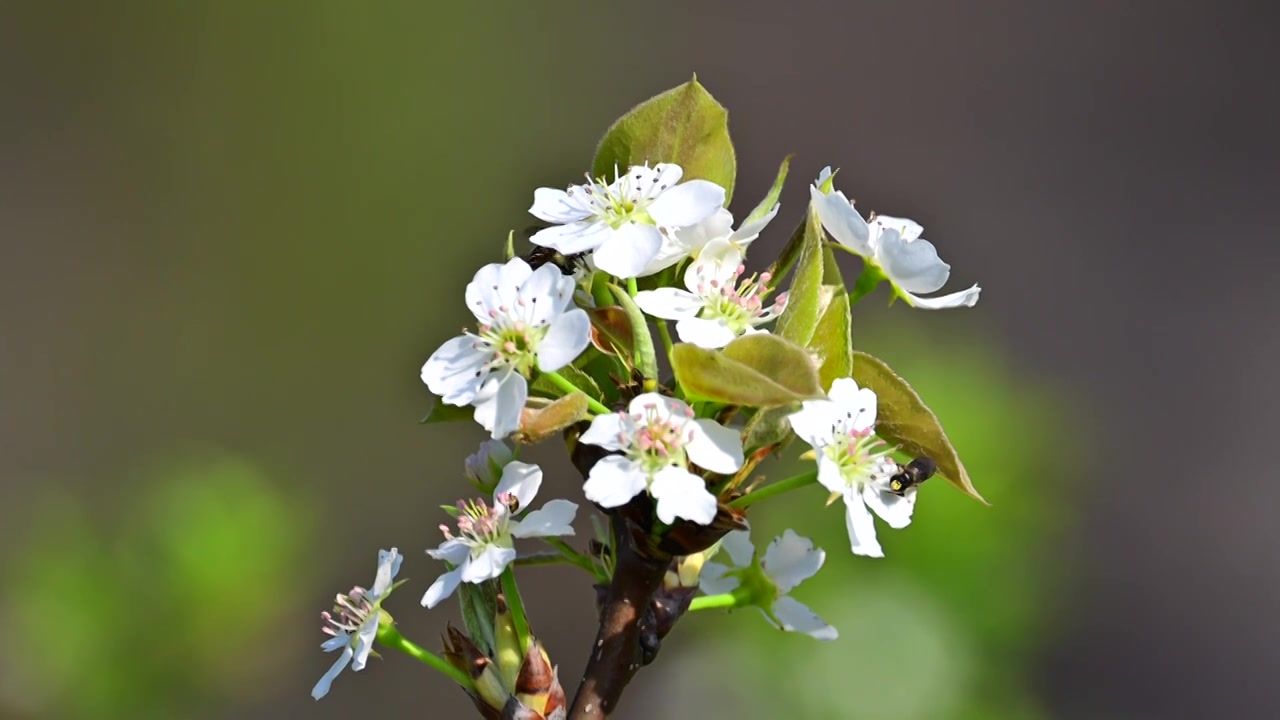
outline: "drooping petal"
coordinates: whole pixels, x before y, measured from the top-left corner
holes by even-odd
[[[474,418],[496,439],[508,436],[518,428],[522,409],[527,399],[527,382],[523,376],[513,371],[507,371],[506,375],[501,377],[489,377],[474,402],[475,407]]]
[[[904,291],[898,292],[910,306],[922,309],[946,309],[962,307],[973,307],[978,300],[981,290],[977,284],[963,291],[933,298],[924,298],[916,296]]]
[[[790,425],[798,437],[816,449],[823,447],[832,443],[833,439],[833,431],[837,409],[833,402],[826,400],[803,401],[801,410],[791,414],[787,418]]]
[[[343,671],[352,660],[354,652],[350,644],[347,644],[343,652],[324,675],[316,684],[313,688],[311,695],[315,700],[319,700],[327,695],[330,689],[332,681]]]
[[[646,488],[648,478],[645,472],[634,462],[624,457],[613,455],[600,459],[592,468],[583,488],[585,497],[604,508],[618,507],[625,504]]]
[[[593,419],[592,423],[587,430],[579,437],[579,441],[587,444],[594,445],[613,451],[621,450],[627,447],[630,442],[625,438],[624,427],[624,416],[620,413],[612,413],[605,415],[600,415]]]
[[[710,419],[696,419],[685,428],[690,437],[685,447],[689,459],[698,466],[716,473],[734,473],[743,466],[744,458],[740,431],[727,428]]]
[[[928,240],[922,239],[907,241],[897,229],[884,228],[880,231],[875,247],[875,261],[894,285],[905,291],[915,293],[926,293],[938,290],[945,284],[950,274],[950,266],[939,258],[936,248]]]
[[[461,567],[461,581],[471,583],[477,583],[498,577],[515,558],[517,554],[515,548],[492,545],[486,545],[479,555],[473,557]]]
[[[874,427],[877,417],[877,398],[874,391],[868,388],[859,388],[853,378],[839,378],[834,381],[827,395],[836,406],[836,420],[844,419],[846,429],[862,432]]]
[[[511,525],[511,536],[518,538],[570,536],[575,534],[572,523],[576,515],[577,505],[569,500],[555,499],[548,502],[541,508],[530,513],[518,521],[513,521]]]
[[[805,634],[821,641],[831,641],[838,638],[838,633],[836,629],[828,624],[803,604],[789,596],[782,596],[774,603],[772,610],[783,630]]]
[[[706,349],[715,349],[722,348],[738,336],[728,325],[727,321],[720,319],[687,318],[678,321],[676,326],[677,334],[682,341],[690,343]]]
[[[514,461],[504,467],[500,481],[494,491],[493,498],[496,505],[500,504],[497,499],[500,494],[509,493],[514,496],[518,503],[518,509],[522,510],[530,507],[538,492],[543,480],[543,471],[538,465]]]
[[[650,492],[657,501],[657,516],[663,523],[672,524],[678,516],[703,525],[711,523],[716,514],[717,502],[715,496],[708,491],[703,479],[680,467],[670,466],[656,472],[650,487]]]
[[[421,604],[429,609],[433,608],[453,593],[461,581],[463,568],[460,566],[439,576],[428,589],[422,599]]]
[[[725,188],[707,180],[695,179],[668,189],[660,194],[647,208],[649,215],[659,225],[671,228],[677,228],[695,224],[709,217],[724,205]]]
[[[699,580],[699,589],[704,593],[710,595],[730,593],[741,585],[738,577],[726,574],[732,569],[716,562],[706,562],[703,566]]]
[[[783,594],[788,592],[805,580],[815,575],[825,562],[825,551],[819,548],[815,548],[811,540],[800,536],[789,528],[783,535],[774,539],[768,547],[762,560],[762,567]]]
[[[608,224],[600,220],[589,219],[562,225],[555,225],[541,230],[530,237],[530,243],[545,247],[549,247],[567,255],[586,252],[597,248],[611,236],[612,230]]]
[[[369,591],[373,598],[380,598],[384,595],[399,571],[403,557],[394,546],[389,550],[379,550],[378,559],[378,566],[374,583]]]
[[[834,191],[825,195],[816,186],[810,186],[812,204],[823,226],[830,235],[838,242],[864,258],[873,258],[873,253],[870,243],[870,230],[865,220],[841,191]]]
[[[360,671],[364,669],[375,639],[378,628],[378,613],[374,613],[360,625],[356,639],[351,667],[353,671]]]
[[[469,555],[469,546],[462,540],[458,538],[452,538],[445,541],[435,549],[426,549],[427,554],[434,559],[445,561],[456,566],[461,564]]]
[[[538,369],[548,372],[554,371],[572,362],[580,355],[590,341],[590,321],[585,311],[579,308],[574,308],[554,319],[537,347]]]
[[[351,636],[343,631],[338,634],[326,640],[322,643],[321,648],[327,653],[335,651],[350,645]]]
[[[865,504],[892,528],[897,529],[903,528],[910,524],[917,494],[915,489],[911,488],[901,496],[883,489],[874,484],[867,484],[862,491],[862,498]]]
[[[721,549],[728,554],[735,566],[740,567],[746,567],[750,565],[756,552],[750,540],[749,530],[735,530],[725,535],[721,542]]]
[[[543,221],[556,224],[567,224],[590,216],[590,210],[567,192],[552,188],[537,188],[535,192],[534,200],[529,212]]]
[[[630,278],[639,276],[656,256],[662,246],[662,235],[655,226],[636,222],[627,222],[610,232],[608,236],[596,249],[592,256],[596,265],[600,270],[620,278]]]
[[[465,405],[471,403],[479,392],[488,373],[485,366],[493,357],[492,349],[475,338],[463,335],[449,340],[434,352],[422,367],[421,377],[432,393],[441,396],[443,402],[452,405]]]
[[[883,551],[876,537],[874,522],[871,514],[855,490],[850,489],[844,496],[844,500],[846,507],[846,523],[851,545],[852,552],[857,555],[871,557],[884,557]]]
[[[676,320],[695,317],[703,307],[703,300],[696,295],[677,288],[663,287],[653,290],[648,290],[637,293],[634,299],[637,306],[646,313],[652,316],[665,319]]]

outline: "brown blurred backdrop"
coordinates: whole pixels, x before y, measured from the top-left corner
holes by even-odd
[[[206,633],[215,649],[198,680],[129,675],[132,717],[347,717],[358,712],[448,718],[468,707],[448,684],[395,657],[339,681],[319,705],[306,694],[326,666],[315,616],[334,592],[370,580],[376,548],[396,544],[409,556],[396,618],[429,646],[453,611],[422,612],[415,599],[437,570],[420,552],[436,542],[437,506],[461,493],[460,461],[481,436],[474,427],[417,427],[430,399],[417,368],[462,321],[460,291],[477,265],[495,259],[508,229],[525,227],[533,187],[569,183],[587,168],[598,134],[627,107],[696,73],[729,110],[740,165],[735,210],[742,214],[766,188],[782,155],[796,153],[782,217],[758,247],[778,247],[805,200],[804,184],[825,164],[840,165],[842,185],[862,206],[919,219],[953,267],[956,287],[980,281],[984,298],[974,311],[929,314],[867,301],[865,347],[909,324],[911,355],[927,357],[944,393],[952,347],[980,353],[999,381],[1054,397],[1046,462],[987,492],[994,510],[958,509],[969,531],[1017,510],[1015,496],[1058,474],[1062,512],[1035,554],[1038,623],[1026,657],[986,659],[1015,665],[1033,708],[1008,717],[1121,718],[1276,717],[1280,694],[1270,677],[1280,658],[1273,614],[1280,597],[1273,407],[1280,401],[1276,233],[1270,215],[1280,183],[1277,15],[1269,4],[1245,2],[741,2],[592,4],[268,3],[10,5],[0,26],[0,534],[15,624],[58,623],[110,582],[115,605],[76,616],[87,630],[117,620],[133,656],[194,660],[166,640],[195,622],[180,612],[131,611],[201,509],[224,506],[185,562],[220,596]],[[101,658],[70,633],[48,662],[26,646],[0,660],[0,717],[58,717],[78,685],[56,675],[77,657]],[[587,583],[556,568],[524,593],[572,688],[593,632]],[[634,686],[629,718],[705,671],[676,643]],[[576,491],[553,447],[535,449],[563,494]],[[60,565],[67,575],[24,594],[23,579]],[[117,684],[87,714],[117,713]],[[273,558],[245,576],[238,559],[265,551]],[[224,575],[208,575],[208,552],[227,553]],[[148,508],[167,518],[133,538]],[[881,717],[851,697],[847,717]]]

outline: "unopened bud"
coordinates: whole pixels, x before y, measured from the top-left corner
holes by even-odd
[[[513,618],[504,596],[500,594],[497,596],[495,622],[495,659],[505,687],[514,689],[525,655],[520,645]]]
[[[499,482],[503,468],[514,459],[513,451],[502,441],[490,439],[482,443],[477,451],[466,459],[464,466],[467,477],[480,491],[486,494],[490,494]]]
[[[548,715],[554,708],[549,707],[558,689],[560,706],[564,704],[564,694],[558,683],[555,671],[551,664],[548,656],[540,643],[534,640],[520,670],[515,686],[515,695],[521,704],[534,710],[544,716]]]

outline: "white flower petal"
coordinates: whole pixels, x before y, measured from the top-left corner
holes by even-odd
[[[625,504],[646,488],[648,478],[636,463],[624,457],[612,455],[601,459],[593,466],[583,488],[585,497],[604,508],[618,507]]]
[[[463,567],[460,566],[439,576],[428,589],[422,599],[421,604],[429,609],[436,606],[445,599],[452,595],[461,581]]]
[[[530,242],[536,245],[552,248],[566,255],[586,252],[597,248],[609,238],[613,231],[607,223],[597,220],[585,220],[563,225],[555,225],[541,230],[530,237]]]
[[[351,667],[353,671],[360,671],[364,669],[375,639],[378,628],[378,614],[374,613],[360,625],[356,639]]]
[[[945,284],[950,274],[950,266],[939,258],[936,248],[928,240],[918,239],[908,242],[896,228],[882,228],[874,245],[875,261],[894,285],[903,290],[914,293],[926,293],[938,290]]]
[[[744,250],[750,243],[756,239],[777,214],[780,208],[780,203],[775,203],[771,210],[764,216],[749,223],[745,223],[728,237],[728,241],[739,248]]]
[[[810,191],[812,204],[823,226],[830,235],[838,242],[864,258],[873,258],[873,253],[870,243],[870,229],[865,220],[842,192],[834,191],[825,195],[815,186],[811,186]]]
[[[472,281],[467,284],[465,291],[465,301],[468,308],[481,323],[488,323],[504,303],[499,294],[501,283],[502,263],[491,263],[483,266],[475,273]]]
[[[578,507],[575,503],[562,499],[555,499],[548,502],[541,508],[530,513],[518,521],[513,521],[510,527],[512,536],[518,538],[570,536],[575,534],[572,524]]]
[[[722,348],[737,337],[736,333],[728,327],[727,321],[698,318],[687,318],[678,321],[676,326],[677,334],[682,341],[693,344],[706,349],[715,349]]]
[[[344,632],[326,640],[322,643],[321,647],[326,653],[335,651],[350,645],[350,635]]]
[[[458,336],[446,342],[434,352],[422,367],[421,378],[431,391],[442,398],[443,402],[452,405],[465,405],[471,403],[480,390],[489,371],[484,366],[493,358],[493,352],[479,343],[474,337]]]
[[[518,286],[513,311],[517,308],[528,320],[528,325],[539,326],[553,319],[555,315],[562,311],[562,306],[559,301],[563,299],[563,293],[565,277],[556,265],[548,262],[535,270]]]
[[[869,484],[863,487],[862,496],[864,503],[892,528],[897,529],[904,528],[910,524],[917,494],[915,488],[911,488],[902,497],[896,494],[880,488],[873,484]]]
[[[647,208],[649,215],[659,225],[671,228],[677,228],[695,224],[709,217],[723,207],[726,193],[724,188],[707,180],[695,179],[668,189],[658,196]]]
[[[497,499],[502,493],[509,493],[516,498],[520,510],[526,509],[530,507],[538,492],[543,480],[543,471],[538,465],[514,461],[504,467],[500,481],[494,491],[493,496],[495,506],[500,504]]]
[[[803,633],[821,641],[831,641],[837,639],[838,633],[836,629],[829,625],[803,604],[788,596],[782,596],[773,604],[772,611],[780,623],[780,628],[786,631]]]
[[[852,489],[844,495],[846,510],[846,523],[851,545],[852,552],[857,555],[871,557],[884,557],[883,551],[876,537],[874,521],[870,512],[864,504],[860,496]]]
[[[762,566],[767,574],[775,583],[783,594],[788,592],[805,580],[815,575],[825,562],[825,551],[819,548],[815,548],[811,540],[800,536],[789,528],[783,535],[774,539],[768,547],[762,560]]]
[[[311,695],[315,700],[319,700],[327,695],[330,689],[332,681],[345,669],[352,659],[354,652],[350,645],[348,644],[339,658],[335,661],[331,667],[314,686]]]
[[[844,494],[848,490],[849,486],[842,473],[839,463],[829,457],[819,450],[818,461],[818,474],[817,478],[820,484],[832,493]]]
[[[508,436],[518,428],[522,411],[527,399],[528,388],[525,378],[517,372],[509,371],[504,377],[490,377],[485,383],[473,404],[475,405],[474,419],[480,424],[496,439]]]
[[[669,466],[656,473],[650,486],[650,492],[657,501],[657,516],[663,523],[673,524],[678,516],[703,525],[710,524],[716,515],[717,503],[715,496],[708,491],[703,479],[680,467]]]
[[[390,550],[379,550],[378,559],[378,566],[374,582],[369,592],[373,598],[381,598],[391,585],[395,577],[398,573],[404,557],[394,547]]]
[[[981,289],[977,284],[966,290],[942,296],[931,298],[924,298],[916,296],[904,291],[898,292],[910,306],[922,309],[946,309],[962,307],[973,307],[979,299]]]
[[[738,567],[748,567],[754,558],[755,550],[750,540],[749,530],[735,530],[725,535],[721,542],[720,548],[729,555],[734,565]]]
[[[464,541],[458,538],[450,538],[434,549],[427,549],[427,554],[434,559],[444,561],[455,566],[462,564],[469,557],[470,548]]]
[[[537,188],[535,192],[533,205],[529,208],[529,212],[540,219],[549,223],[562,224],[570,223],[588,217],[590,213],[589,209],[566,192],[552,188]]]
[[[554,319],[537,347],[538,366],[541,371],[552,372],[574,361],[586,347],[590,340],[590,321],[585,311],[579,308],[575,308]]]
[[[837,410],[836,406],[833,402],[826,400],[815,400],[802,402],[802,409],[789,415],[787,419],[797,436],[816,450],[832,443],[833,433]]]
[[[673,420],[682,426],[693,418],[694,414],[690,406],[678,400],[660,394],[656,392],[648,392],[637,396],[631,400],[628,406],[629,413],[633,416],[646,417],[651,413],[657,421]]]
[[[498,577],[515,558],[517,554],[514,548],[491,545],[486,545],[480,554],[472,558],[461,567],[461,578],[463,582],[472,583],[478,583]]]
[[[711,281],[722,287],[736,281],[738,268],[742,263],[743,255],[740,249],[725,239],[716,239],[708,243],[685,272],[685,283],[691,292],[706,294],[719,294],[719,290]],[[700,291],[699,284],[704,284]]]
[[[874,391],[868,388],[859,388],[853,378],[839,378],[834,380],[828,394],[835,407],[836,420],[843,419],[846,423],[846,428],[861,432],[873,428],[877,418],[877,398]]]
[[[884,227],[895,229],[902,237],[906,242],[912,242],[921,236],[923,232],[923,226],[916,222],[910,219],[878,214],[875,219],[876,223]]]
[[[664,287],[653,290],[642,291],[636,294],[634,299],[637,306],[646,313],[654,317],[673,320],[678,320],[695,317],[704,305],[702,299],[692,293],[672,287]]]
[[[740,586],[740,580],[735,576],[725,575],[732,569],[724,565],[713,562],[706,562],[703,566],[699,580],[699,590],[708,595],[724,594],[731,592]]]
[[[698,419],[686,427],[690,437],[685,447],[689,459],[698,466],[716,473],[734,473],[742,467],[744,458],[740,431],[727,428],[710,419]]]
[[[624,437],[624,417],[620,412],[595,417],[590,426],[579,438],[579,442],[597,446],[613,451],[617,451],[628,447],[629,443]]]
[[[627,222],[611,232],[595,251],[592,256],[596,265],[600,270],[620,278],[630,278],[639,276],[657,255],[662,245],[662,236],[656,226],[633,222]]]

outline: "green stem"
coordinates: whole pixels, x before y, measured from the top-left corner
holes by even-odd
[[[695,611],[711,609],[715,609],[734,608],[740,606],[741,602],[744,598],[739,592],[702,596],[694,598],[689,607],[689,611]]]
[[[627,282],[627,286],[628,294],[633,298],[639,293],[637,281],[635,278],[628,278],[626,282]]]
[[[514,567],[508,566],[501,576],[501,582],[503,593],[512,616],[512,620],[521,652],[525,652],[529,646],[530,629],[515,578]]]
[[[557,552],[542,552],[517,557],[513,562],[516,566],[525,567],[529,567],[549,565],[574,564],[572,560]]]
[[[886,277],[880,269],[864,259],[864,267],[857,279],[853,288],[849,293],[849,302],[851,307],[875,289]],[[833,247],[845,247],[840,244]]]
[[[742,496],[729,503],[730,507],[736,509],[744,509],[760,501],[816,482],[817,478],[817,471],[815,470],[773,483]]]
[[[541,371],[542,375],[546,377],[555,385],[568,393],[579,392],[583,391],[566,378],[558,373],[553,371]],[[584,392],[584,394],[587,398],[588,406],[595,412],[599,414],[612,414],[611,410],[600,402]]]
[[[661,339],[668,357],[670,357],[673,347],[673,342],[670,333],[667,321],[659,319],[656,323]]]
[[[599,570],[589,557],[575,550],[564,541],[553,537],[543,537],[543,541],[555,548],[564,560],[592,574],[593,577],[599,581],[604,581],[608,579],[603,577]]]
[[[465,689],[472,690],[474,685],[470,677],[465,673],[442,658],[403,637],[394,627],[388,624],[380,628],[377,637],[378,643],[385,647],[399,651],[444,674]]]

